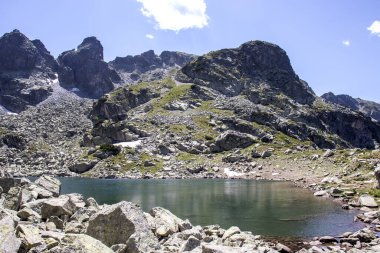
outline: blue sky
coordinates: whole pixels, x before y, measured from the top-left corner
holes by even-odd
[[[287,51],[294,69],[314,90],[319,95],[329,91],[339,94],[343,93],[362,98],[380,102],[380,21],[380,1],[375,0],[234,0],[62,0],[14,0],[0,2],[0,34],[8,32],[16,28],[32,39],[40,39],[54,56],[66,50],[74,48],[87,36],[96,36],[103,43],[105,59],[109,61],[117,56],[134,55],[152,49],[159,53],[163,50],[174,50],[197,54],[201,54],[223,48],[236,47],[249,40],[264,40],[277,44]]]

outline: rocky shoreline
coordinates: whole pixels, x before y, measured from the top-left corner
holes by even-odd
[[[125,201],[111,205],[98,205],[93,198],[84,199],[82,195],[76,193],[72,194],[60,195],[60,183],[58,179],[44,175],[37,179],[34,183],[24,178],[18,179],[5,176],[0,179],[1,190],[0,221],[0,239],[0,252],[142,252],[279,252],[294,252],[295,248],[300,252],[378,252],[380,248],[380,240],[374,231],[380,215],[379,211],[368,211],[358,216],[360,220],[373,225],[358,231],[345,233],[339,237],[323,236],[308,242],[299,243],[297,247],[291,246],[293,250],[283,244],[271,242],[249,232],[243,232],[237,227],[224,229],[217,225],[202,226],[194,226],[187,220],[183,220],[177,217],[168,210],[158,207],[151,209],[148,213],[144,213],[138,205]]]

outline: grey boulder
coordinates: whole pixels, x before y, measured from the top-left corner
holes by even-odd
[[[127,244],[127,252],[152,252],[157,251],[160,247],[157,239],[152,232],[144,213],[139,206],[129,202],[123,201],[123,202],[105,207],[90,218],[87,230],[87,234],[99,240],[108,246],[111,246],[117,244]]]

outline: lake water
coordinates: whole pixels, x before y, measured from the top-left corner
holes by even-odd
[[[225,228],[235,225],[243,230],[266,236],[293,237],[309,238],[314,236],[329,235],[335,236],[345,232],[361,228],[362,224],[353,222],[355,212],[343,210],[340,205],[330,200],[314,197],[312,193],[306,189],[298,188],[290,183],[284,182],[242,180],[210,180],[206,179],[176,180],[119,180],[97,179],[61,178],[62,186],[62,194],[77,192],[82,194],[86,197],[92,196],[101,204],[105,203],[112,204],[123,200],[130,201],[140,204],[144,211],[149,211],[151,207],[160,206],[166,208],[182,219],[188,218],[195,225],[203,225],[218,224]]]

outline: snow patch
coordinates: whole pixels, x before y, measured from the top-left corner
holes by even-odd
[[[73,88],[69,91],[74,92],[79,92],[81,91],[77,88]]]
[[[233,171],[228,168],[224,168],[224,173],[228,178],[232,178],[241,177],[245,175],[244,173],[241,173]]]
[[[125,148],[126,147],[131,148],[135,148],[141,145],[141,140],[137,140],[137,141],[126,142],[122,142],[113,144],[113,145],[118,146]]]
[[[0,106],[0,111],[2,111],[7,115],[19,115],[16,113],[14,113],[8,110],[4,107],[1,105]]]

